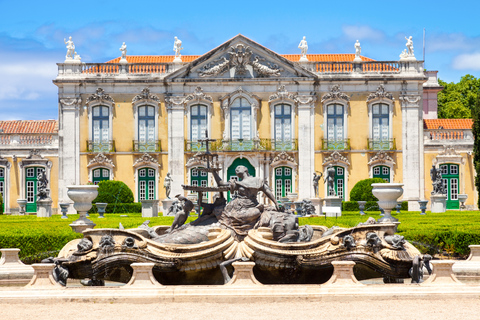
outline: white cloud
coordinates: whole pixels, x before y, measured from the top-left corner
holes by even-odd
[[[383,39],[385,35],[382,31],[374,29],[369,26],[363,25],[364,26],[345,25],[341,27],[345,36],[350,40],[370,40],[379,41]]]
[[[453,68],[457,70],[480,70],[480,52],[476,52],[478,53],[462,54],[461,54],[455,57],[452,64]]]

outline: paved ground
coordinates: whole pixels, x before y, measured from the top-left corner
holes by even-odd
[[[220,319],[224,320],[237,319],[282,319],[293,320],[304,319],[327,320],[331,319],[362,320],[377,319],[406,320],[418,319],[427,320],[447,319],[451,320],[462,319],[480,319],[480,297],[474,299],[424,300],[405,300],[397,301],[393,299],[389,301],[346,301],[332,302],[318,301],[314,302],[296,301],[292,296],[292,302],[284,303],[261,303],[255,304],[247,303],[224,304],[214,303],[174,303],[142,304],[98,303],[80,303],[76,302],[48,304],[0,304],[0,320],[19,319],[25,320],[32,319],[38,320],[47,319],[66,319],[70,320],[83,319],[95,320],[102,319],[122,320],[165,319]]]

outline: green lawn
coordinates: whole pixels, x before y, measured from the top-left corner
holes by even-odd
[[[405,212],[395,215],[401,223],[397,231],[423,252],[434,254],[445,251],[462,255],[468,254],[468,244],[480,244],[480,211],[449,211],[435,214],[427,212],[427,215],[422,215],[418,212]],[[55,215],[50,218],[38,218],[34,216],[14,216],[0,215],[0,248],[21,248],[20,257],[26,262],[33,262],[49,256],[55,256],[68,241],[83,236],[72,231],[68,224],[78,218],[78,215],[69,215],[67,219],[61,219],[61,215]],[[140,226],[146,219],[150,220],[150,226],[161,225],[170,225],[173,221],[173,217],[142,218],[140,213],[128,213],[126,218],[120,216],[126,214],[107,214],[105,219],[99,219],[97,214],[90,215],[90,219],[97,224],[96,228],[118,228],[120,221],[126,229]],[[337,218],[300,218],[300,224],[323,225],[330,227],[334,225],[344,227],[352,227],[361,222],[365,222],[370,215],[376,219],[380,217],[379,212],[367,212],[365,216],[360,216],[358,212],[343,212],[342,216]],[[188,221],[194,220],[197,216],[191,216]]]

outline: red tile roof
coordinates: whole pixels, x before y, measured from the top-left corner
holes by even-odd
[[[13,120],[11,121],[0,121],[0,129],[1,133],[11,134],[38,133],[58,133],[58,120]]]
[[[312,62],[346,62],[353,61],[355,57],[355,54],[307,54],[308,60]],[[157,56],[148,55],[144,56],[127,56],[126,58],[129,63],[169,63],[173,62],[174,57],[173,55],[161,56]],[[202,56],[198,55],[181,55],[182,62],[190,62]],[[287,59],[294,62],[298,62],[300,58],[300,54],[289,54],[285,55],[280,55]],[[107,62],[108,63],[117,63],[120,61],[120,57],[114,59]],[[363,61],[374,61],[376,60],[362,56],[361,56]]]
[[[473,120],[471,119],[424,119],[424,129],[471,129],[473,124]]]

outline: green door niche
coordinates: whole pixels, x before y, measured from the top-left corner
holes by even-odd
[[[151,168],[142,168],[138,170],[138,190],[139,200],[151,200],[155,199],[155,178],[156,170]]]
[[[345,177],[344,168],[340,166],[334,166],[335,170],[334,186],[335,188],[336,195],[344,200],[345,200],[344,193],[344,187]]]
[[[381,166],[377,166],[373,167],[373,178],[381,178],[387,182],[390,182],[390,169],[388,166],[384,166],[380,165]]]
[[[444,164],[440,166],[440,170],[442,174],[442,179],[444,188],[447,192],[447,198],[446,209],[459,209],[459,202],[458,198],[459,188],[459,166],[455,164]]]
[[[37,199],[37,189],[38,177],[40,173],[45,169],[41,167],[29,167],[25,169],[25,194],[27,202],[26,207],[26,212],[36,212],[37,210],[36,197]]]
[[[278,201],[282,198],[286,197],[291,193],[292,181],[292,169],[289,167],[281,166],[283,167],[279,167],[275,168],[275,196]]]
[[[227,171],[227,181],[228,181],[232,178],[236,180],[237,180],[237,177],[235,171],[236,168],[241,165],[245,166],[248,170],[249,174],[252,176],[256,176],[256,172],[255,169],[246,158],[236,158],[230,166]],[[230,191],[228,191],[227,195],[227,199],[229,202],[231,198]]]
[[[105,168],[97,168],[99,169],[94,169],[92,173],[93,179],[92,183],[93,182],[96,186],[99,182],[109,180],[110,178],[110,170]]]

